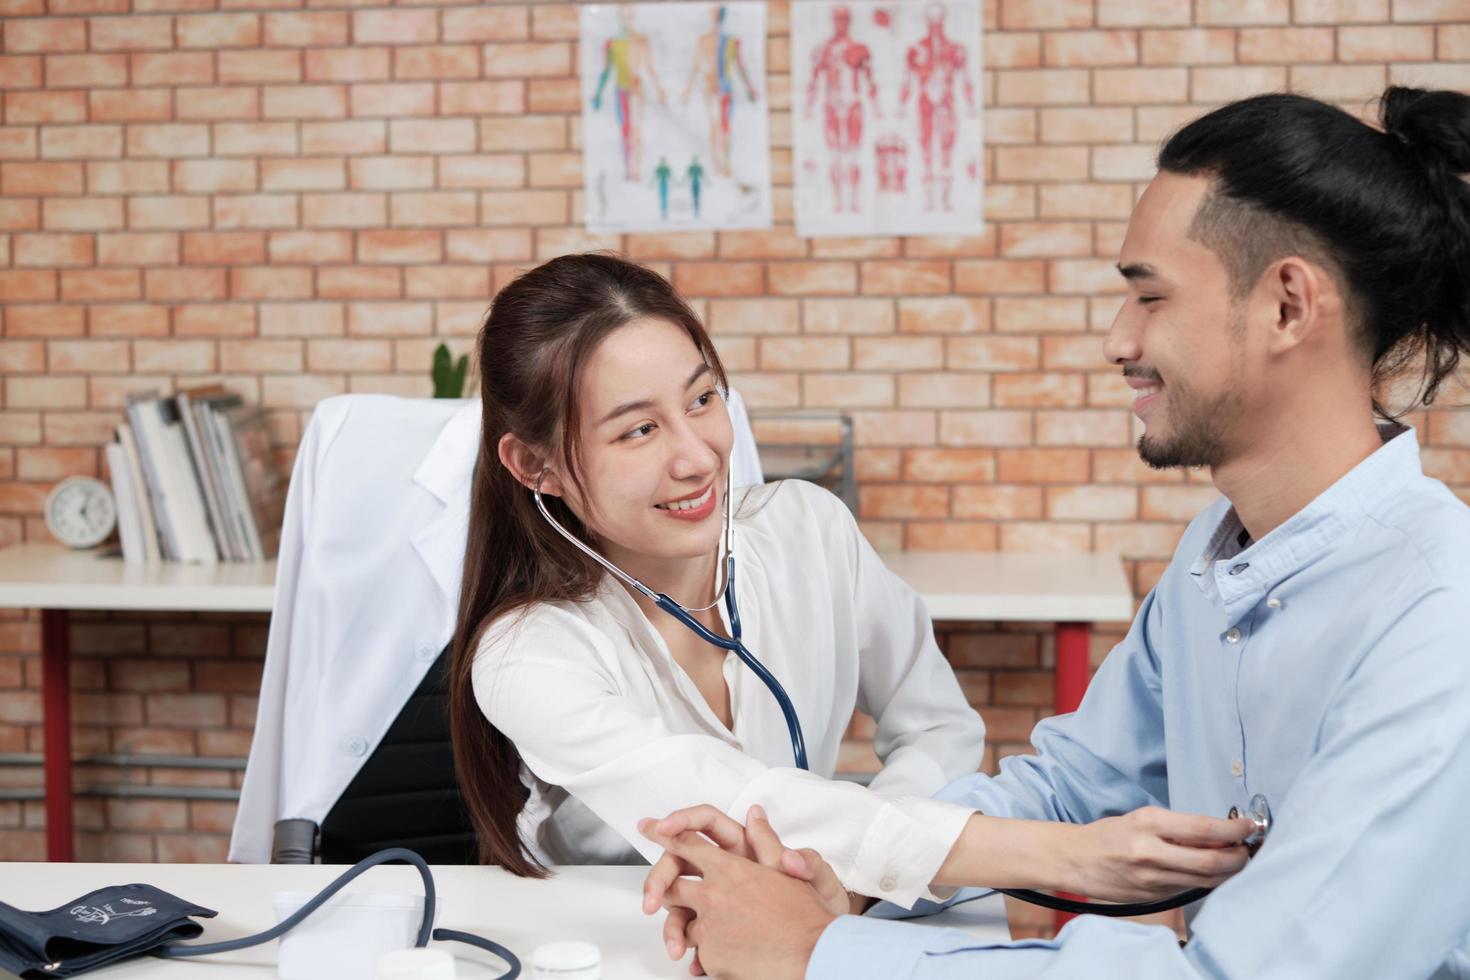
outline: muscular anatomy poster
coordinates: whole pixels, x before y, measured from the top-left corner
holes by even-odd
[[[675,3],[582,6],[580,47],[586,225],[594,231],[647,231],[768,227],[771,223],[771,190],[765,58],[766,7],[764,3]]]
[[[980,39],[981,21],[979,0],[831,3],[797,0],[791,5],[792,89],[797,233],[812,236],[978,233],[983,223],[983,188]]]

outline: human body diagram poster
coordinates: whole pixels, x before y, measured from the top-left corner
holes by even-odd
[[[791,5],[792,89],[797,233],[806,236],[951,234],[978,233],[983,226],[983,189],[981,83],[981,14],[978,0],[823,3],[799,0]]]
[[[766,7],[764,3],[675,3],[582,6],[580,18],[585,222],[593,231],[642,231],[769,227],[771,223],[771,181],[765,59]]]

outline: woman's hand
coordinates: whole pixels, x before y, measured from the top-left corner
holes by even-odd
[[[1067,828],[1072,831],[1063,847],[1065,878],[1059,887],[1096,899],[1113,902],[1153,901],[1191,889],[1216,887],[1245,867],[1249,856],[1242,842],[1255,828],[1248,818],[1225,819],[1177,813],[1158,807],[1145,807],[1127,814]]]

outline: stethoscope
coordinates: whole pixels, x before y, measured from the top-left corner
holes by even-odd
[[[722,591],[730,625],[731,637],[727,639],[711,631],[690,614],[711,609],[719,601],[718,597],[707,606],[689,611],[666,594],[657,593],[611,562],[573,535],[552,517],[542,499],[541,485],[549,471],[543,468],[532,491],[535,504],[542,515],[561,536],[620,580],[654,603],[705,641],[721,649],[732,652],[764,683],[776,700],[785,718],[797,767],[804,770],[809,769],[800,721],[789,697],[776,677],[744,647],[735,589],[735,557],[733,553],[733,523],[731,519],[731,473],[727,470],[722,537],[724,580]]]
[[[580,551],[691,630],[702,639],[718,648],[733,652],[756,674],[772,693],[781,709],[787,725],[797,766],[804,770],[809,769],[800,723],[789,697],[775,676],[746,649],[741,640],[742,632],[734,588],[735,566],[731,512],[731,479],[727,471],[722,538],[725,580],[722,591],[730,623],[731,638],[727,639],[711,631],[693,617],[687,609],[665,594],[657,593],[618,567],[573,535],[551,516],[543,501],[540,488],[549,471],[543,468],[532,490],[536,507],[554,529]],[[994,889],[1019,900],[1060,911],[1118,917],[1146,915],[1182,907],[1204,898],[1213,890],[1202,888],[1187,891],[1170,898],[1153,902],[1113,904],[1074,900],[1025,889]],[[1243,842],[1253,856],[1273,823],[1266,797],[1258,794],[1251,800],[1248,814],[1256,828]],[[1227,818],[1233,819],[1241,815],[1238,807],[1232,807]],[[719,602],[718,597],[708,605],[691,611],[705,611]]]

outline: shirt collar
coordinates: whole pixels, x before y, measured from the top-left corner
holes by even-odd
[[[463,497],[467,502],[467,489],[476,459],[478,441],[480,436],[481,404],[479,398],[467,400],[450,416],[414,474],[414,481],[432,493],[442,502],[448,504],[457,497]]]
[[[1232,544],[1244,528],[1232,506],[1188,570],[1197,586],[1222,608],[1232,623],[1245,614],[1282,580],[1321,557],[1344,539],[1344,532],[1395,494],[1406,480],[1422,474],[1416,432],[1409,426],[1386,424],[1378,426],[1384,444],[1297,513],[1262,538],[1235,553]]]

